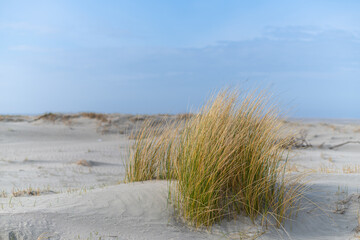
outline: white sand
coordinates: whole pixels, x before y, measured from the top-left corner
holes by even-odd
[[[59,119],[54,122],[41,119],[34,121],[37,117],[3,117],[0,121],[0,188],[3,192],[0,202],[0,239],[100,239],[167,239],[219,239],[252,237],[264,230],[250,223],[247,218],[241,216],[237,222],[227,222],[214,226],[211,232],[191,229],[174,218],[173,207],[167,203],[168,190],[167,183],[163,181],[152,181],[130,184],[118,183],[124,179],[124,164],[131,141],[124,133],[131,130],[141,120],[128,115],[110,115],[111,124],[85,118],[73,118],[70,122]],[[308,148],[295,150],[290,160],[289,171],[295,174],[299,172],[309,172],[309,191],[305,196],[317,205],[306,202],[295,219],[287,222],[284,229],[269,229],[258,239],[328,239],[356,239],[359,234],[354,230],[358,225],[360,174],[360,143],[351,143],[332,149],[328,148],[347,141],[360,141],[360,122],[352,121],[309,120],[305,121],[293,120],[286,125],[293,129],[304,129],[307,134],[306,140],[313,146]],[[27,196],[13,197],[11,193],[31,188],[41,190],[40,196]],[[80,160],[85,160],[92,165],[91,167],[74,164]]]

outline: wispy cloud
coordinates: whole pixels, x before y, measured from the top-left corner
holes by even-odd
[[[305,41],[312,40],[323,31],[321,28],[313,26],[293,26],[281,27],[267,26],[269,27],[265,27],[263,33],[263,37],[265,37],[272,40],[290,40]]]
[[[264,28],[263,37],[273,40],[284,40],[307,41],[326,40],[337,39],[345,39],[353,41],[360,41],[360,32],[356,31],[352,31],[340,29],[334,29],[332,28],[326,29],[314,26],[293,26],[279,27],[269,26]]]

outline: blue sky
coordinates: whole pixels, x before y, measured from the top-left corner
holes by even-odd
[[[0,114],[94,111],[101,112],[142,113],[172,113],[185,112],[202,104],[210,92],[225,86],[254,87],[269,87],[281,104],[282,108],[292,117],[335,118],[360,118],[360,1],[230,1],[213,1],[209,0],[189,1],[156,1],[152,0],[106,1],[10,1],[0,0]]]

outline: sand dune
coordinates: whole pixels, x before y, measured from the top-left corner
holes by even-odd
[[[127,134],[135,130],[146,118],[173,120],[182,116],[157,115],[153,116],[138,116],[115,114],[97,117],[78,114],[78,115],[61,115],[40,118],[36,116],[0,116],[0,197],[0,239],[100,239],[168,239],[235,239],[257,237],[261,239],[354,239],[360,236],[358,232],[360,200],[360,142],[360,121],[308,120],[291,120],[286,122],[286,126],[300,132],[308,145],[293,151],[288,167],[289,174],[307,173],[308,191],[303,206],[294,220],[287,221],[284,229],[262,229],[243,217],[233,222],[225,221],[211,230],[193,230],[174,217],[174,210],[167,200],[169,187],[165,181],[152,181],[129,184],[120,183],[124,177],[124,164],[132,141]]]

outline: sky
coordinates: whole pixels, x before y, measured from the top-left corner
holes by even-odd
[[[94,1],[90,0],[14,1],[0,0],[0,114],[39,114],[47,112],[78,112],[89,111],[111,113],[149,114],[164,113],[185,113],[202,105],[211,93],[225,87],[237,87],[241,89],[266,88],[274,95],[283,111],[290,117],[313,118],[360,118],[360,1],[352,0],[285,1],[191,0],[176,1],[160,0],[122,0]]]

